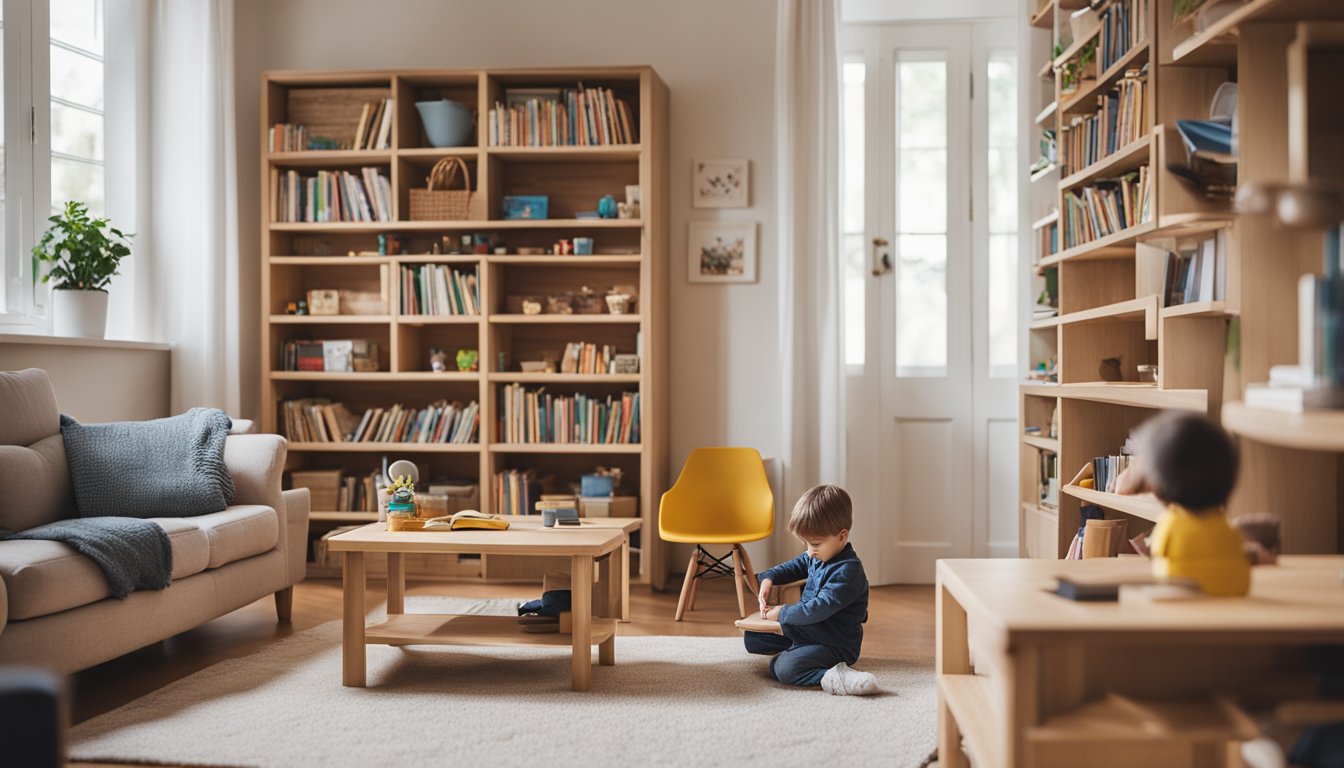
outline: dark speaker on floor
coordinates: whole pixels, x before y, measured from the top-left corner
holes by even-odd
[[[63,684],[59,676],[42,669],[19,667],[0,667],[0,744],[4,745],[3,764],[12,768],[60,768],[64,763],[64,731],[67,720],[64,709]]]

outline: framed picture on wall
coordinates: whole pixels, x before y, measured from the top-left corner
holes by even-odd
[[[689,224],[688,245],[688,281],[694,283],[739,282],[756,282],[756,222],[693,222]]]
[[[693,207],[700,208],[728,208],[749,207],[749,161],[745,159],[712,159],[710,160],[694,160],[692,177]]]

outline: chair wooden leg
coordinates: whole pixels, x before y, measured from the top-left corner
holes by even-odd
[[[699,586],[703,580],[702,578],[696,578],[692,583],[687,605],[687,610],[692,612],[695,608],[696,600],[697,599]]]
[[[740,550],[743,561],[744,571],[744,578],[753,595],[759,595],[760,589],[751,560],[744,546],[739,544],[738,549]]]
[[[292,585],[274,593],[274,597],[278,621],[282,623],[288,623],[291,619],[293,596],[294,589]]]
[[[734,573],[734,580],[735,592],[739,608],[739,617],[746,617],[747,611],[743,595],[743,586],[742,551],[739,545],[734,544],[732,550]]]
[[[696,580],[696,575],[698,568],[698,557],[699,551],[698,548],[692,552],[681,592],[679,598],[675,616],[675,621],[681,621],[685,612],[687,600],[693,584]]]

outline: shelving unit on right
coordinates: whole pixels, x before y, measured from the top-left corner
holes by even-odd
[[[1021,387],[1020,551],[1025,557],[1063,557],[1079,526],[1081,505],[1095,502],[1110,516],[1128,516],[1130,537],[1150,528],[1161,510],[1151,497],[1123,497],[1069,485],[1069,479],[1094,457],[1117,454],[1131,430],[1159,410],[1177,407],[1207,413],[1242,437],[1243,475],[1230,512],[1269,511],[1282,518],[1285,551],[1299,553],[1344,552],[1340,441],[1324,433],[1343,426],[1333,415],[1275,420],[1238,404],[1247,382],[1266,382],[1270,365],[1297,362],[1297,280],[1303,272],[1321,272],[1321,235],[1281,228],[1271,218],[1236,215],[1229,200],[1210,200],[1169,168],[1185,160],[1176,120],[1207,119],[1211,101],[1222,82],[1237,82],[1239,91],[1239,184],[1288,180],[1290,166],[1311,180],[1344,178],[1344,121],[1331,120],[1327,85],[1344,79],[1344,56],[1307,56],[1307,65],[1290,72],[1290,49],[1314,20],[1315,39],[1344,39],[1326,33],[1344,19],[1344,4],[1317,0],[1252,0],[1199,35],[1190,21],[1173,24],[1173,0],[1112,0],[1099,11],[1129,23],[1073,34],[1069,16],[1084,2],[1026,0],[1031,58],[1025,71],[1040,70],[1027,130],[1053,129],[1058,142],[1055,174],[1033,174],[1026,203],[1038,248],[1031,270],[1036,292],[1053,298],[1055,314],[1028,324],[1030,364],[1054,359],[1054,382],[1031,381]],[[1166,250],[1180,250],[1213,237],[1222,251],[1220,291],[1183,304],[1166,301]],[[1290,91],[1308,100],[1306,125],[1290,131]],[[1110,141],[1089,143],[1089,119],[1105,124]],[[1120,215],[1095,203],[1114,188]],[[1157,381],[1140,382],[1139,364],[1157,365]]]

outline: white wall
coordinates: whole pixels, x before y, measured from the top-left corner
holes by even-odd
[[[57,405],[61,411],[84,423],[145,420],[170,416],[170,350],[167,344],[68,338],[54,338],[37,335],[0,335],[0,371],[40,368],[46,371],[55,391]]]
[[[773,89],[774,85],[775,3],[771,0],[678,0],[666,3],[643,0],[489,0],[386,0],[377,4],[360,0],[239,0],[236,17],[240,216],[244,285],[259,285],[258,259],[259,74],[267,69],[371,69],[457,67],[652,65],[670,90],[670,258],[671,424],[669,470],[673,478],[692,447],[729,444],[753,446],[768,456],[779,452],[778,274],[775,261]],[[755,220],[759,225],[759,278],[756,284],[723,286],[689,285],[685,279],[686,230],[689,220]],[[751,209],[716,211],[690,208],[689,174],[692,158],[741,157],[751,160]],[[260,310],[255,305],[241,309],[245,322],[255,322]],[[254,386],[248,412],[255,416],[259,409]],[[244,338],[258,338],[256,326],[244,329]]]

